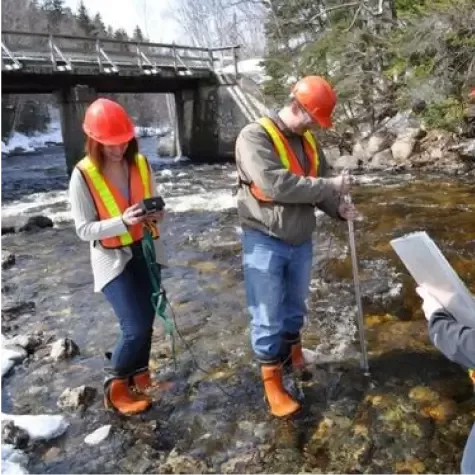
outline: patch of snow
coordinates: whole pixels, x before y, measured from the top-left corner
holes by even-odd
[[[261,64],[264,59],[259,57],[258,58],[254,58],[238,61],[238,73],[243,75],[248,76],[253,79],[258,85],[271,78],[265,74],[265,70],[263,65]],[[224,74],[234,74],[235,70],[234,63],[221,67],[217,67],[217,72]]]
[[[14,365],[22,361],[27,356],[27,352],[22,348],[18,346],[15,346],[11,348],[8,347],[9,343],[10,343],[8,339],[2,335],[2,340],[1,363],[2,377],[8,373],[12,369]]]
[[[2,154],[9,154],[15,152],[32,152],[38,149],[47,147],[53,145],[59,145],[63,144],[63,139],[61,129],[60,121],[56,119],[51,122],[46,132],[39,132],[29,136],[19,132],[14,132],[7,142],[2,142],[1,150]],[[164,127],[152,127],[134,126],[135,134],[138,138],[145,137],[164,136],[170,133],[172,129],[168,126]]]
[[[62,415],[16,415],[1,413],[1,419],[7,421],[11,421],[18,427],[26,431],[32,440],[47,440],[56,438],[63,434],[68,428],[69,424]]]

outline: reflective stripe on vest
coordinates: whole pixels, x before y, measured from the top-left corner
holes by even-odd
[[[317,144],[315,139],[311,132],[307,131],[303,134],[303,146],[305,154],[310,164],[310,168],[307,174],[303,169],[300,162],[288,141],[274,122],[269,117],[262,117],[256,121],[263,127],[270,137],[272,141],[277,154],[283,166],[291,173],[301,176],[306,176],[317,177],[319,168],[319,158]],[[253,182],[250,186],[251,192],[256,199],[263,202],[271,203],[273,200],[265,195]]]
[[[150,169],[146,159],[142,154],[137,154],[135,161],[129,168],[130,197],[128,201],[115,186],[107,181],[97,167],[93,160],[87,156],[77,164],[78,168],[82,171],[94,201],[99,219],[103,220],[115,217],[120,217],[127,208],[132,204],[137,203],[143,199],[148,198],[152,195],[152,179]],[[129,226],[127,232],[119,236],[102,239],[101,244],[106,248],[118,248],[131,245],[135,242],[140,241],[143,237],[143,224],[138,224],[133,226]],[[159,232],[156,226],[148,226],[154,238],[159,237]]]
[[[469,369],[468,372],[469,376],[472,381],[472,382],[475,386],[475,369]]]

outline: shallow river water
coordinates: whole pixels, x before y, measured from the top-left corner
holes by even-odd
[[[320,215],[314,241],[314,263],[308,319],[303,334],[304,346],[317,352],[318,362],[312,368],[312,377],[301,383],[305,409],[289,422],[272,419],[265,408],[258,370],[251,357],[242,276],[238,222],[231,190],[236,175],[233,164],[197,166],[154,158],[154,139],[143,139],[142,146],[152,159],[159,184],[169,210],[163,232],[172,266],[164,272],[164,284],[173,307],[180,336],[177,340],[177,367],[173,362],[170,343],[158,321],[154,338],[152,366],[158,377],[175,381],[175,385],[147,415],[126,419],[104,411],[100,394],[86,412],[61,412],[56,403],[63,389],[87,384],[101,391],[103,352],[112,349],[118,329],[112,312],[102,295],[93,294],[87,242],[78,241],[69,218],[62,148],[53,148],[37,154],[2,158],[2,225],[16,224],[37,213],[53,218],[56,227],[32,233],[2,235],[2,250],[16,255],[16,264],[2,273],[3,306],[32,302],[2,320],[2,332],[8,336],[42,331],[44,344],[32,356],[3,379],[2,411],[21,414],[64,413],[71,425],[65,435],[51,442],[29,445],[31,473],[241,473],[245,472],[292,473],[307,471],[317,473],[458,473],[464,442],[475,416],[473,389],[465,372],[445,359],[430,343],[414,284],[388,243],[392,238],[414,231],[426,229],[470,288],[475,292],[475,186],[473,177],[419,176],[415,174],[361,176],[353,198],[365,219],[355,224],[371,370],[369,378],[363,375],[359,367],[354,295],[346,225]],[[78,344],[82,353],[71,361],[53,363],[48,358],[48,342],[67,335]],[[104,424],[112,424],[112,434],[99,446],[86,446],[83,437]]]

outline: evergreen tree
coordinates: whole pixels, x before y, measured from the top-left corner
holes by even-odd
[[[114,34],[114,39],[124,41],[128,41],[129,39],[127,32],[122,28],[120,28],[116,30]]]
[[[368,0],[362,3],[337,0],[328,5],[322,0],[268,0],[265,27],[268,53],[263,64],[270,79],[264,85],[264,92],[280,102],[288,95],[291,84],[305,74],[323,74],[337,87],[339,100],[336,115],[343,127],[349,125],[357,129],[358,124],[366,123],[373,127],[377,126],[380,120],[402,107],[410,107],[414,100],[423,99],[428,105],[425,118],[428,124],[446,127],[459,122],[462,110],[461,103],[475,53],[475,26],[471,20],[475,7],[473,0]]]
[[[124,41],[129,41],[129,38],[127,32],[122,28],[117,29],[114,34],[114,38],[115,40]],[[119,50],[122,52],[129,52],[129,46],[125,44],[119,46]]]
[[[140,42],[142,42],[146,41],[141,29],[138,25],[137,25],[134,30],[133,35],[133,40]]]
[[[83,0],[81,0],[78,9],[76,16],[78,25],[86,36],[92,36],[93,30],[94,29],[93,24]]]
[[[96,14],[93,21],[93,35],[100,38],[105,38],[107,35],[106,27],[104,23],[100,14],[101,13],[96,13]]]
[[[48,24],[48,30],[54,33],[59,31],[59,27],[62,20],[65,14],[64,4],[64,0],[44,0],[42,5],[42,9],[46,12]]]

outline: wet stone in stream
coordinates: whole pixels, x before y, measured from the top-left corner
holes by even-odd
[[[4,298],[2,308],[2,316],[5,321],[10,321],[16,319],[20,315],[35,310],[36,306],[34,302],[30,301],[13,301],[7,298]]]
[[[2,443],[7,444],[12,444],[16,448],[23,449],[27,447],[30,438],[28,432],[18,427],[12,421],[2,422]]]
[[[2,251],[2,261],[1,265],[3,271],[4,270],[11,268],[15,264],[16,260],[15,255],[11,253]]]
[[[81,408],[85,409],[92,403],[96,395],[97,391],[95,388],[84,386],[85,385],[71,389],[72,388],[66,388],[64,392],[60,396],[58,402],[58,407],[65,409],[71,409],[75,410]]]

